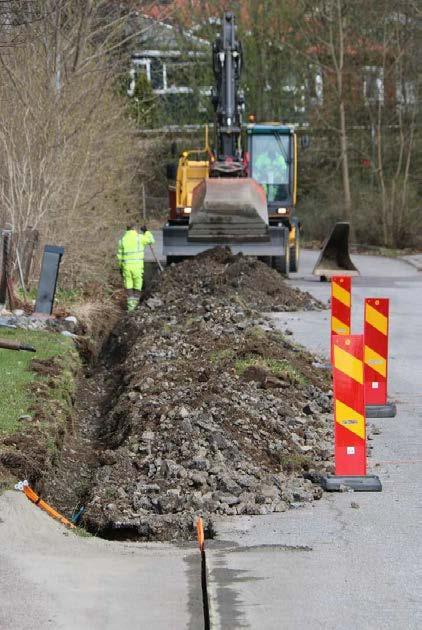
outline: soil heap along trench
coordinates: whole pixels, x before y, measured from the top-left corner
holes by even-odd
[[[80,392],[80,407],[83,441],[90,444],[91,454],[82,465],[75,446],[62,460],[46,485],[51,500],[65,511],[74,510],[75,495],[66,500],[63,487],[81,487],[79,502],[84,504],[83,524],[91,531],[107,537],[170,540],[192,538],[197,515],[202,515],[211,536],[217,515],[259,515],[284,511],[321,497],[321,489],[305,476],[331,469],[330,456],[332,440],[331,397],[327,375],[312,366],[314,358],[274,329],[263,312],[322,308],[310,295],[289,287],[278,273],[259,261],[230,253],[228,249],[218,248],[166,270],[136,312],[122,318],[111,335],[100,364]]]

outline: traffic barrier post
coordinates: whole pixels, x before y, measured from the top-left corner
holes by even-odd
[[[366,418],[396,417],[396,407],[394,403],[388,403],[387,397],[388,375],[388,346],[389,324],[389,298],[366,298],[364,312],[364,369],[366,412]]]
[[[350,276],[333,276],[331,283],[331,318],[330,349],[331,363],[333,366],[333,337],[336,335],[350,335],[351,331],[351,288],[352,284]]]
[[[366,455],[365,389],[364,384],[364,364],[363,360],[364,348],[363,335],[334,335],[332,344],[333,368],[334,418],[335,466],[335,474],[322,477],[321,486],[328,491],[340,491],[343,485],[357,491],[382,491],[382,485],[377,475],[367,475]]]

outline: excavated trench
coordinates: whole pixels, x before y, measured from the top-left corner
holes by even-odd
[[[79,375],[74,406],[74,415],[76,419],[75,431],[67,434],[60,455],[53,468],[41,482],[42,493],[60,511],[70,517],[75,515],[82,510],[82,515],[93,491],[92,483],[97,470],[107,463],[105,451],[110,448],[116,448],[126,437],[130,427],[126,425],[123,418],[112,427],[105,428],[104,423],[110,413],[124,386],[121,373],[121,364],[125,360],[128,350],[126,342],[129,338],[130,323],[126,322],[124,315],[102,343],[98,352],[94,351],[95,343],[87,350],[85,343],[80,349],[84,365],[83,373]],[[82,517],[80,522],[92,533],[107,539],[122,540],[139,540],[139,534],[130,528],[115,530],[105,525],[103,529],[93,528]],[[122,328],[126,328],[126,334],[121,338],[120,333]]]
[[[322,491],[304,476],[330,470],[331,406],[327,376],[312,367],[313,358],[274,330],[261,311],[321,308],[311,297],[287,286],[276,272],[262,264],[220,249],[169,269],[154,283],[135,315],[123,315],[109,335],[97,357],[87,364],[79,382],[75,405],[78,430],[66,437],[59,459],[44,481],[43,495],[65,515],[82,514],[81,524],[90,532],[110,540],[148,540],[185,541],[194,538],[197,515],[204,517],[205,537],[213,538],[213,522],[218,515],[259,514],[282,511],[319,498]]]

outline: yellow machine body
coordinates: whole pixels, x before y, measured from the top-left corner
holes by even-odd
[[[210,162],[209,160],[191,160],[189,152],[184,152],[179,160],[177,172],[176,187],[176,206],[183,209],[192,207],[192,194],[195,187],[208,177]]]

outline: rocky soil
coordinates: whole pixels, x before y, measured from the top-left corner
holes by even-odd
[[[226,514],[263,514],[281,512],[321,497],[321,489],[306,477],[331,468],[332,429],[330,385],[326,373],[311,366],[314,358],[272,329],[272,324],[260,311],[322,308],[313,298],[287,286],[279,275],[261,262],[231,254],[226,249],[220,249],[168,269],[134,315],[125,316],[114,330],[101,364],[90,376],[82,392],[85,447],[88,434],[86,424],[96,428],[91,454],[79,455],[76,443],[64,450],[66,455],[45,488],[57,507],[67,512],[77,504],[77,497],[64,488],[83,486],[84,524],[92,531],[108,537],[168,540],[192,538],[196,516],[203,515],[210,536],[216,516]]]

